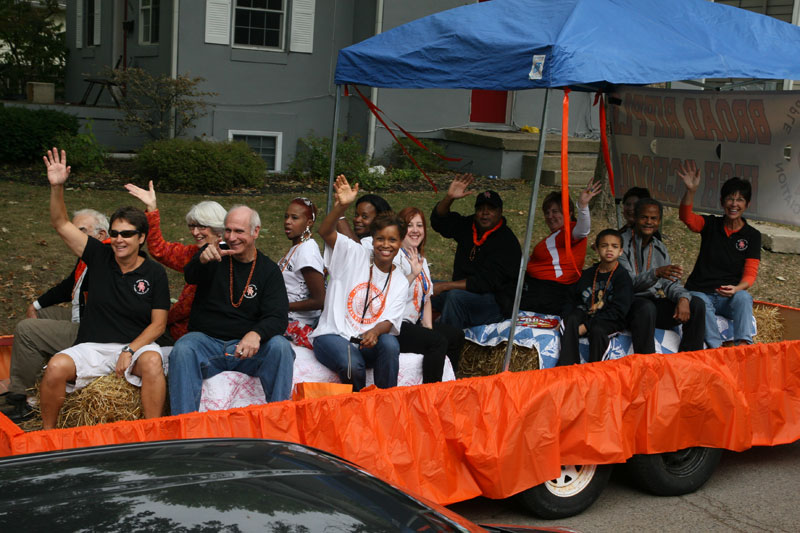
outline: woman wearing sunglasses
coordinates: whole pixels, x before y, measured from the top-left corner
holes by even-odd
[[[54,148],[43,157],[51,189],[50,212],[52,224],[69,249],[87,264],[87,279],[91,290],[79,328],[76,345],[53,356],[49,362],[40,386],[41,410],[44,429],[54,429],[66,393],[86,385],[96,378],[115,372],[141,388],[142,411],[145,419],[162,415],[166,392],[166,360],[155,340],[165,331],[170,300],[167,276],[163,267],[147,257],[141,249],[148,231],[147,219],[143,211],[130,207],[119,208],[111,217],[110,246],[105,246],[95,239],[91,239],[70,222],[64,201],[64,185],[70,172],[65,153]]]
[[[153,182],[150,180],[148,191],[130,183],[125,185],[126,190],[145,204],[149,230],[147,234],[147,248],[153,258],[165,266],[182,273],[185,266],[204,244],[216,245],[221,239],[224,232],[224,220],[227,212],[219,203],[212,201],[204,201],[193,205],[185,217],[194,243],[188,245],[177,242],[167,242],[163,237],[160,226],[160,215],[157,205]],[[169,310],[167,325],[173,343],[188,332],[189,317],[196,290],[196,285],[185,284],[177,301]]]

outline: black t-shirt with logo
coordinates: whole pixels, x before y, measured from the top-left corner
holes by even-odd
[[[261,252],[257,252],[256,266],[249,284],[245,287],[253,262],[243,263],[226,256],[219,262],[211,261],[203,265],[199,260],[203,247],[184,268],[186,283],[198,285],[190,314],[189,331],[197,331],[221,340],[238,340],[251,330],[260,334],[262,344],[274,336],[283,334],[288,324],[288,299],[282,274],[277,264]],[[233,266],[231,277],[231,262]]]
[[[121,343],[127,344],[134,340],[152,322],[152,309],[160,309],[169,310],[170,304],[168,279],[164,267],[145,256],[144,262],[135,270],[122,274],[111,247],[89,237],[82,258],[88,267],[86,276],[92,287],[92,293],[88,295],[76,342]]]
[[[705,222],[701,234],[701,247],[694,268],[685,285],[687,290],[711,293],[721,286],[726,285],[736,285],[740,282],[744,272],[745,259],[756,259],[760,260],[761,236],[760,232],[751,226],[743,219],[744,227],[728,236],[725,231],[723,216],[703,215]]]

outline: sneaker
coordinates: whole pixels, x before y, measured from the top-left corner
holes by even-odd
[[[18,423],[31,416],[34,410],[28,405],[24,395],[10,395],[6,397],[6,405],[0,406],[0,412],[9,418],[13,423]],[[22,399],[21,403],[16,396],[21,396]]]

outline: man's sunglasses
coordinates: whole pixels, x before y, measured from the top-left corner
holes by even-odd
[[[115,238],[121,236],[124,238],[130,238],[140,234],[141,232],[137,230],[124,230],[120,231],[111,229],[113,230],[109,230],[109,234],[111,238]]]

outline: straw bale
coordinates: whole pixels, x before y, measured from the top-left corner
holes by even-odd
[[[100,424],[125,420],[135,420],[142,417],[140,389],[130,384],[123,378],[112,374],[98,378],[85,387],[67,395],[56,424],[56,428],[67,428]],[[41,429],[41,414],[37,406],[32,417],[19,425],[25,431]],[[39,394],[39,385],[37,384],[35,391],[38,406]]]
[[[779,342],[783,340],[784,326],[778,307],[775,307],[756,304],[753,307],[753,313],[756,320],[758,333],[754,338],[754,342],[761,343]]]
[[[483,346],[467,341],[464,347],[459,364],[458,378],[484,376],[501,373],[505,357],[506,342],[493,347]],[[529,349],[515,345],[513,345],[509,370],[518,371],[538,369],[538,351],[534,348]]]

